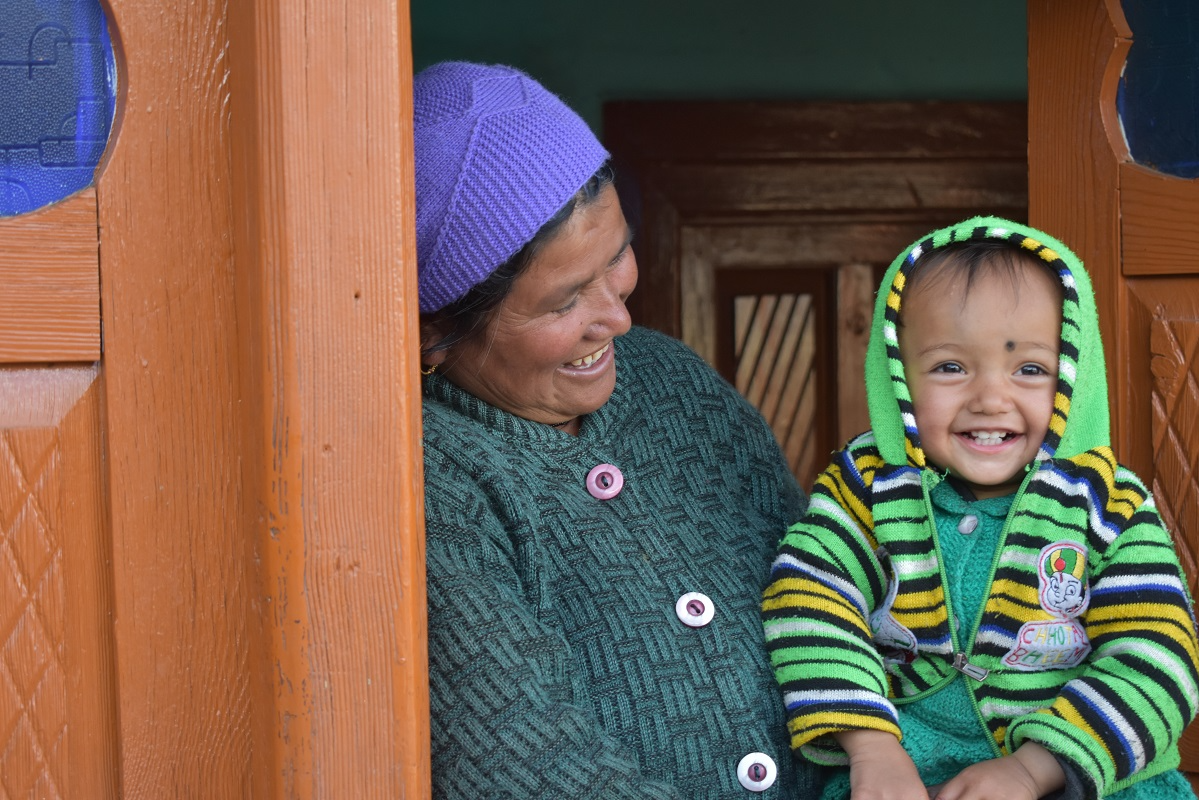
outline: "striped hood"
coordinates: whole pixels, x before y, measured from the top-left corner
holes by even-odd
[[[865,375],[871,423],[881,458],[888,464],[927,467],[898,346],[897,324],[909,271],[922,254],[955,243],[974,241],[1004,241],[1043,260],[1064,286],[1058,381],[1051,426],[1036,458],[1040,461],[1055,457],[1072,457],[1090,449],[1109,445],[1108,398],[1104,358],[1091,282],[1080,260],[1059,241],[1033,228],[1000,217],[976,217],[927,235],[903,251],[889,267],[882,285],[891,287],[877,296],[865,367]]]

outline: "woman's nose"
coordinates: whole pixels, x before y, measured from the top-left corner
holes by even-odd
[[[602,324],[608,329],[609,335],[621,335],[628,331],[631,326],[631,318],[626,305],[626,301],[636,285],[637,279],[637,265],[631,250],[626,256],[623,263],[616,266],[609,275],[605,285],[604,304],[601,316]]]

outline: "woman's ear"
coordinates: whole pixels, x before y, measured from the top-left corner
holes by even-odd
[[[424,368],[440,365],[445,361],[448,351],[444,349],[434,350],[433,348],[445,338],[445,333],[435,320],[421,320],[419,328],[420,335],[421,362]]]

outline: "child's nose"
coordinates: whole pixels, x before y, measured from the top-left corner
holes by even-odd
[[[970,408],[973,413],[998,414],[1012,409],[1013,405],[1011,397],[1006,388],[1006,384],[1002,377],[997,375],[987,375],[982,377],[977,381]]]

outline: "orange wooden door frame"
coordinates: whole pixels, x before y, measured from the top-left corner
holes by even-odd
[[[268,0],[174,4],[108,0],[121,67],[121,109],[114,142],[97,178],[103,334],[104,441],[112,535],[113,603],[121,796],[128,798],[201,797],[420,797],[428,795],[428,757],[422,490],[413,221],[409,16],[406,0],[318,0],[300,5]]]
[[[1133,163],[1122,133],[1116,105],[1117,85],[1137,34],[1129,29],[1119,0],[1029,0],[1029,217],[1032,224],[1061,239],[1083,259],[1093,279],[1107,360],[1113,446],[1119,460],[1132,468],[1153,491],[1159,509],[1174,538],[1192,593],[1196,596],[1200,522],[1197,506],[1197,330],[1198,316],[1197,273],[1200,208],[1197,179],[1186,180],[1157,173]],[[1180,745],[1182,768],[1196,785],[1198,724],[1192,722]]]

